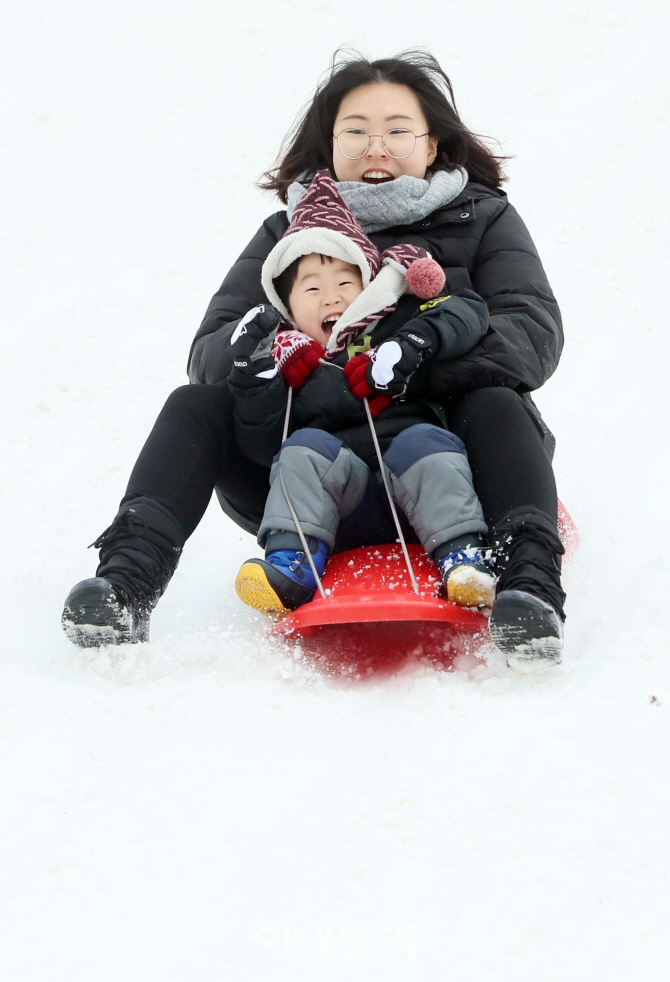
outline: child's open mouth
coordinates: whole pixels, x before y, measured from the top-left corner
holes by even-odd
[[[321,328],[326,337],[330,338],[335,324],[341,315],[339,314],[335,314],[326,316],[321,324]]]
[[[361,180],[366,183],[375,184],[380,184],[394,180],[393,175],[385,171],[377,169],[372,169],[363,173]]]

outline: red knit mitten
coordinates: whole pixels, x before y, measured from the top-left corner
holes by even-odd
[[[358,354],[348,361],[344,368],[344,374],[353,395],[360,400],[368,398],[368,404],[373,418],[387,408],[391,401],[390,397],[382,394],[375,395],[370,399],[373,392],[367,381],[367,373],[372,355],[372,351]]]
[[[297,330],[280,331],[276,336],[272,351],[277,367],[288,385],[292,388],[299,389],[304,385],[310,375],[318,366],[324,355],[324,348],[315,340]]]
[[[351,358],[344,367],[344,374],[353,395],[357,398],[361,400],[371,395],[373,391],[369,385],[367,379],[367,371],[370,364],[371,351],[358,354]]]
[[[370,409],[371,414],[374,418],[390,405],[391,401],[390,397],[382,395],[377,395],[367,401]]]

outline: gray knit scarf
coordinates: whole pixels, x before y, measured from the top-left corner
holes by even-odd
[[[425,218],[439,208],[448,204],[459,196],[467,184],[468,174],[464,168],[459,167],[452,171],[439,170],[431,174],[425,179],[405,175],[383,184],[371,185],[361,182],[346,181],[335,183],[350,210],[367,234],[399,225],[409,225]],[[288,217],[290,221],[295,208],[308,189],[304,184],[296,181],[288,187]]]

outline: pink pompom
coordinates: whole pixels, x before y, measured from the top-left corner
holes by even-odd
[[[445,284],[445,272],[435,260],[428,258],[416,259],[409,265],[406,275],[407,283],[410,291],[418,297],[424,299],[435,297],[441,292]]]

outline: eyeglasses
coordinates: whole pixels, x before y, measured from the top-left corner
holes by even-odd
[[[428,136],[428,133],[417,135],[406,129],[393,128],[380,136],[384,150],[391,158],[400,159],[410,156],[414,150],[417,139]],[[359,159],[366,155],[370,147],[374,135],[369,135],[357,127],[342,131],[334,137],[340,152],[345,157],[352,160]]]

